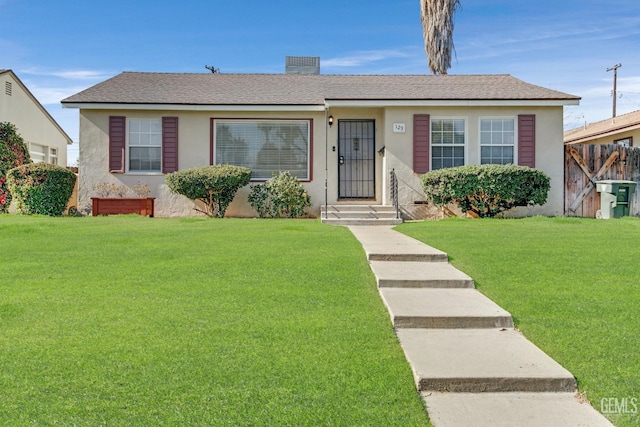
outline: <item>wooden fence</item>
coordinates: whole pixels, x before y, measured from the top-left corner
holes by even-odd
[[[614,144],[598,145],[577,144],[565,146],[565,216],[596,217],[596,213],[600,208],[600,195],[596,190],[595,182],[608,179],[625,180],[640,182],[640,148],[629,148]],[[630,205],[630,215],[640,216],[640,193],[636,191],[631,198]]]

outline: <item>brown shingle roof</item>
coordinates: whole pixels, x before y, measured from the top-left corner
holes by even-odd
[[[286,74],[221,74],[217,73],[193,74],[125,72],[63,100],[66,103],[180,104],[185,105],[322,105],[327,100],[573,100],[580,99],[575,96],[526,83],[509,75],[308,75]]]
[[[602,137],[613,135],[620,132],[636,129],[640,127],[640,110],[611,118],[598,122],[592,123],[585,127],[578,128],[564,132],[564,142],[567,144],[572,144],[584,142]]]

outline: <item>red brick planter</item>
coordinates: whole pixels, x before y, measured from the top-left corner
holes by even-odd
[[[155,198],[92,198],[92,216],[105,215],[130,214],[134,213],[143,216],[154,217],[154,202]]]

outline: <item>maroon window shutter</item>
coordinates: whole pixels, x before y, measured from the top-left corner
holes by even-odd
[[[122,116],[109,116],[109,170],[113,173],[124,173],[126,134],[126,117]]]
[[[518,115],[518,164],[524,166],[535,167],[535,115],[531,114],[532,115]]]
[[[430,115],[426,114],[415,114],[413,121],[413,169],[415,173],[425,173],[429,171],[430,161]]]
[[[178,171],[178,117],[162,117],[162,173],[168,173]]]

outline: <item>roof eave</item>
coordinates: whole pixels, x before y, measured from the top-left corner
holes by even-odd
[[[322,111],[326,108],[335,107],[431,107],[454,106],[527,106],[553,107],[571,105],[579,105],[579,99],[483,99],[474,100],[470,99],[424,99],[420,100],[412,99],[371,99],[367,100],[359,99],[327,99],[324,104],[165,104],[143,103],[78,102],[62,101],[63,108],[93,109],[98,110],[157,110],[194,111]]]
[[[116,103],[82,102],[68,102],[62,101],[63,108],[72,108],[92,110],[144,110],[157,111],[161,110],[184,111],[325,111],[325,104],[298,104],[294,105],[264,104],[217,104],[213,105],[205,104],[164,104],[142,103]]]
[[[327,107],[428,107],[468,107],[505,106],[510,107],[514,106],[539,107],[551,107],[573,105],[579,105],[579,99],[432,99],[414,100],[410,99],[398,100],[355,100],[333,99],[327,99],[326,102]]]
[[[640,123],[634,123],[629,125],[619,127],[614,129],[610,129],[603,131],[580,136],[581,137],[571,137],[565,140],[565,144],[569,145],[583,143],[598,139],[616,135],[625,132],[634,131],[632,130],[640,129]]]

